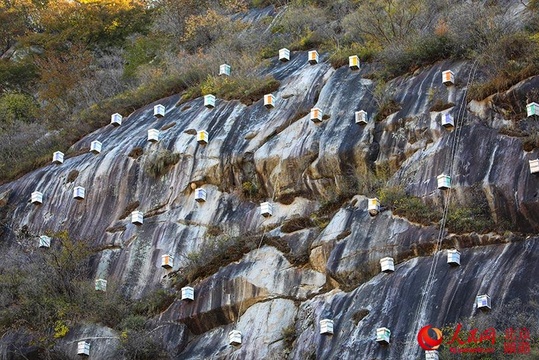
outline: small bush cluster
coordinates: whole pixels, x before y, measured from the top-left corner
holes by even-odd
[[[531,151],[537,148],[539,148],[539,134],[535,133],[523,137],[522,139],[523,149],[526,151]]]
[[[151,292],[141,300],[133,301],[123,296],[114,282],[109,279],[106,292],[94,291],[94,279],[91,272],[90,261],[96,250],[89,247],[86,241],[74,240],[65,232],[52,234],[53,239],[50,249],[35,249],[36,236],[25,236],[20,245],[27,247],[30,251],[22,254],[10,252],[2,255],[0,263],[0,331],[3,335],[12,331],[29,334],[33,346],[39,347],[44,354],[53,355],[53,348],[57,341],[67,335],[74,326],[86,322],[99,323],[118,330],[124,334],[122,341],[123,351],[130,354],[152,351],[153,355],[161,352],[163,346],[158,340],[149,336],[146,319],[162,312],[171,304],[176,296],[163,290]],[[129,358],[145,359],[158,357],[136,357]],[[143,335],[149,339],[142,341]]]
[[[383,120],[390,115],[400,110],[401,106],[397,101],[393,99],[389,99],[389,100],[381,104],[378,112],[375,116],[374,120],[377,121],[381,121]]]
[[[146,165],[145,169],[147,172],[149,174],[155,178],[158,178],[166,174],[173,165],[177,164],[180,158],[180,153],[175,153],[169,150],[165,149],[166,150],[160,150]]]
[[[280,230],[284,233],[289,233],[293,232],[307,228],[313,227],[316,225],[310,217],[296,217],[298,218],[293,218],[285,221],[282,225]]]
[[[419,198],[407,195],[403,188],[398,186],[396,187],[386,187],[381,189],[378,194],[381,203],[391,209],[395,215],[401,216],[413,222],[429,225],[440,220],[442,215],[440,211],[433,206],[426,204]]]
[[[183,95],[180,103],[187,101],[206,94],[212,94],[219,98],[227,100],[238,100],[247,105],[249,105],[261,99],[266,94],[276,91],[280,87],[280,82],[271,77],[243,77],[233,76],[227,77],[209,76],[206,80],[199,85],[191,88]]]
[[[446,226],[448,231],[456,233],[465,233],[472,232],[483,233],[493,229],[493,222],[489,215],[484,212],[480,207],[474,207],[452,206],[449,211]]]

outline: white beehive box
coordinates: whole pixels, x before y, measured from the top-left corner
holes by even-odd
[[[83,200],[85,197],[85,190],[84,188],[80,186],[76,186],[74,189],[73,194],[74,199],[81,200]]]
[[[533,102],[526,105],[527,112],[527,116],[529,117],[531,116],[535,116],[539,115],[539,104]]]
[[[308,52],[308,60],[309,64],[314,65],[312,64],[317,64],[319,60],[319,55],[317,51],[315,50],[313,50]]]
[[[161,266],[166,269],[168,269],[173,268],[174,264],[173,265],[174,259],[174,258],[172,255],[168,254],[163,254],[162,257]]]
[[[456,249],[448,249],[447,252],[447,263],[451,265],[459,266],[460,264],[460,252]]]
[[[159,104],[154,106],[154,116],[158,118],[160,118],[164,117],[165,113],[165,106],[163,105]]]
[[[101,291],[106,292],[107,284],[107,280],[103,279],[96,279],[95,282],[95,290],[97,291]]]
[[[111,116],[111,124],[114,126],[120,126],[122,122],[122,115],[118,114],[120,113],[116,113],[112,115]]]
[[[264,95],[264,106],[269,109],[274,107],[275,105],[275,98],[273,94],[268,94]]]
[[[533,174],[539,172],[539,159],[535,159],[537,160],[531,160],[529,161],[530,173]]]
[[[196,188],[195,191],[195,200],[198,202],[205,202],[206,200],[206,190],[202,188]]]
[[[214,95],[209,94],[204,96],[204,106],[208,108],[214,108],[215,106],[216,99]]]
[[[449,70],[447,70],[442,72],[442,83],[447,86],[453,85],[455,81],[455,79],[453,71]]]
[[[197,142],[202,145],[206,145],[208,142],[208,132],[204,130],[199,130],[197,133]]]
[[[279,50],[279,60],[285,62],[290,60],[290,50],[286,48],[283,48]]]
[[[310,112],[310,120],[316,123],[322,122],[323,116],[323,115],[322,111],[318,108],[312,108]]]
[[[387,328],[383,327],[382,328],[378,328],[376,331],[376,341],[383,344],[389,344],[390,340],[391,331]]]
[[[491,308],[491,299],[489,295],[485,294],[483,295],[478,295],[476,298],[476,305],[478,309],[486,309],[490,310]]]
[[[221,64],[219,70],[219,75],[221,75],[230,76],[231,72],[231,66],[227,64]]]
[[[451,114],[447,113],[443,114],[442,113],[442,118],[441,122],[442,126],[446,128],[447,129],[452,129],[454,126],[454,120]]]
[[[360,61],[358,56],[356,55],[352,55],[354,56],[349,56],[349,65],[350,69],[355,70],[361,69],[360,68]]]
[[[136,210],[131,213],[131,222],[136,225],[142,225],[143,223],[143,213],[140,211]]]
[[[426,350],[425,353],[425,360],[439,360],[439,358],[438,351],[434,350]]]
[[[39,205],[37,204],[42,204],[43,200],[43,195],[41,192],[37,191],[33,192],[32,191],[31,198],[31,203],[34,204]]]
[[[189,300],[193,301],[194,299],[194,288],[192,287],[186,286],[188,287],[183,287],[181,290],[181,299],[184,300]]]
[[[437,179],[438,189],[444,190],[446,189],[450,189],[451,187],[451,180],[450,176],[443,174],[442,174],[438,176],[437,175]]]
[[[260,204],[261,215],[265,217],[269,217],[273,215],[273,204],[269,202],[264,202]]]
[[[64,160],[64,154],[62,153],[63,152],[57,151],[53,153],[53,158],[52,162],[56,164],[62,164]]]
[[[148,137],[148,141],[151,142],[158,142],[159,140],[159,130],[155,129],[149,129],[147,132]]]
[[[99,154],[101,152],[102,148],[102,143],[99,141],[95,140],[91,142],[90,151],[91,152],[95,154]]]
[[[77,353],[78,355],[89,356],[90,348],[90,343],[85,341],[79,341],[77,345]]]
[[[386,273],[395,271],[394,270],[394,261],[392,257],[385,257],[381,259],[380,258],[381,271]]]
[[[242,335],[241,331],[237,330],[233,330],[229,332],[229,344],[237,346],[237,345],[241,345],[242,341]]]
[[[51,239],[50,237],[45,235],[41,235],[39,238],[39,248],[49,248],[51,243]]]
[[[374,216],[378,214],[380,209],[380,203],[378,198],[369,198],[368,201],[368,211],[371,216]]]
[[[368,123],[368,115],[366,111],[362,110],[355,112],[355,120],[356,124],[365,125]]]
[[[333,327],[334,323],[333,320],[329,319],[323,319],[319,321],[320,327],[320,334],[325,334],[332,335],[333,333]]]

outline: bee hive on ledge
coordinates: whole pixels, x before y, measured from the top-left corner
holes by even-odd
[[[309,64],[313,65],[318,63],[319,59],[319,55],[317,51],[315,50],[313,50],[308,52],[308,60]]]
[[[193,301],[194,299],[194,288],[192,287],[186,286],[181,289],[181,299],[184,300],[189,300]]]
[[[529,117],[539,115],[538,113],[539,111],[539,104],[533,102],[526,105],[527,112],[527,116]]]
[[[165,113],[165,106],[160,104],[154,106],[154,116],[158,118],[164,117]]]
[[[131,222],[136,225],[142,225],[143,223],[143,213],[140,211],[136,210],[131,213]]]
[[[77,354],[80,355],[85,356],[89,356],[90,347],[90,343],[85,341],[79,341],[77,345]]]
[[[155,129],[150,129],[147,131],[148,141],[151,142],[158,142],[159,140],[159,130]]]
[[[355,112],[355,120],[356,124],[365,125],[368,123],[368,115],[366,111],[362,110]]]
[[[120,113],[116,113],[112,115],[111,116],[111,124],[114,126],[120,126],[122,122],[122,115],[118,114]]]
[[[206,145],[208,142],[208,132],[204,130],[201,130],[197,132],[197,142],[202,145]]]
[[[460,264],[460,252],[456,249],[448,249],[447,252],[447,263],[451,265],[459,266]]]
[[[43,199],[43,195],[41,192],[37,191],[33,192],[32,191],[31,198],[31,203],[36,205],[41,204],[42,204]]]
[[[438,189],[444,190],[452,188],[451,187],[451,180],[450,176],[443,174],[442,174],[437,177]]]
[[[95,290],[98,291],[106,292],[107,284],[107,280],[103,279],[96,279],[95,282]]]
[[[274,95],[270,94],[266,94],[265,96],[264,94],[264,106],[269,109],[274,107],[275,105],[275,99]]]
[[[290,59],[290,50],[286,48],[283,48],[279,50],[279,60],[283,62],[289,61]]]
[[[230,76],[231,72],[231,66],[227,64],[224,64],[220,65],[219,75],[221,75]]]
[[[229,344],[234,346],[241,345],[242,341],[242,335],[241,331],[237,330],[233,330],[229,332]]]
[[[101,152],[102,148],[102,143],[99,141],[96,140],[91,142],[90,151],[91,152],[95,154],[99,154]]]
[[[53,153],[53,160],[52,162],[56,164],[62,164],[64,160],[64,154],[62,152],[58,151],[57,151]]]
[[[320,327],[320,334],[324,334],[331,335],[333,334],[333,320],[329,319],[323,319],[319,321]]]
[[[310,120],[316,123],[318,123],[322,122],[323,116],[323,115],[322,111],[318,108],[312,108],[310,112]]]
[[[491,309],[491,299],[489,295],[485,294],[481,295],[478,295],[476,298],[476,305],[478,309],[489,310]]]
[[[380,203],[378,198],[369,198],[368,201],[368,211],[371,216],[375,216],[379,213],[380,207]]]
[[[530,173],[532,174],[537,173],[539,172],[539,159],[535,159],[537,160],[529,160]]]
[[[168,254],[164,254],[163,256],[162,254],[162,259],[161,266],[166,269],[169,269],[173,268],[173,264],[174,258],[172,255]]]
[[[454,84],[455,80],[455,79],[453,71],[449,70],[447,70],[442,72],[442,83],[447,86],[450,86]]]
[[[206,200],[206,190],[202,188],[196,188],[195,191],[195,200],[198,202],[205,202]]]
[[[83,200],[85,197],[85,190],[84,188],[80,186],[76,186],[74,189],[73,195],[74,199],[79,200]]]
[[[269,202],[264,202],[260,204],[261,215],[265,217],[269,217],[273,215],[273,205]]]
[[[380,258],[381,271],[386,273],[393,272],[394,270],[394,259],[391,257],[385,257],[381,259]]]
[[[214,95],[209,94],[204,96],[204,106],[210,109],[215,107],[215,105],[216,99]]]
[[[446,114],[442,114],[442,123],[441,121],[442,126],[446,128],[447,129],[452,129],[454,126],[454,122],[453,117],[448,113],[444,113]]]
[[[390,336],[391,332],[388,328],[383,327],[376,329],[376,341],[383,344],[389,344],[390,340]]]
[[[356,55],[352,55],[354,56],[349,56],[349,65],[350,69],[355,70],[361,69],[360,68],[360,61],[358,56]]]
[[[39,248],[49,248],[51,243],[51,239],[50,237],[45,235],[41,235],[39,238]]]

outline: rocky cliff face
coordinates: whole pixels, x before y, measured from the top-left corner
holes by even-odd
[[[533,119],[509,120],[493,101],[466,103],[467,82],[476,75],[474,64],[443,62],[389,82],[384,89],[366,77],[370,64],[356,72],[344,67],[335,70],[322,58],[319,64],[309,66],[305,52],[294,52],[289,63],[272,59],[266,71],[281,82],[274,109],[264,108],[262,99],[251,106],[218,98],[214,109],[206,109],[201,98],[177,106],[179,95],[158,101],[167,108],[163,119],[153,118],[153,103],[128,115],[120,127],[107,126],[78,141],[63,164],[46,166],[0,188],[8,231],[2,232],[4,246],[16,246],[16,235],[23,228],[33,236],[68,229],[72,237],[89,243],[98,250],[93,274],[114,283],[128,296],[139,297],[158,286],[175,289],[187,284],[195,288],[194,302],[177,300],[154,321],[171,357],[178,359],[360,359],[413,359],[423,355],[415,339],[418,329],[427,324],[444,325],[475,315],[474,296],[483,293],[491,294],[493,310],[515,299],[528,302],[536,280],[526,274],[539,274],[537,231],[539,227],[538,178],[529,173],[528,160],[537,158],[537,151],[524,152],[521,139],[505,135],[501,128],[533,128]],[[382,203],[382,210],[375,218],[367,212],[367,197],[373,197],[375,177],[387,184],[403,186],[407,193],[441,209],[449,196],[464,204],[472,195],[487,202],[491,220],[511,230],[503,234],[453,234],[441,229],[439,220],[421,225],[395,215]],[[71,330],[60,346],[75,357],[76,340],[91,339],[93,359],[116,358],[116,332],[106,328],[83,327]],[[165,149],[179,154],[179,161],[163,175],[155,178],[148,170]],[[239,253],[217,263],[207,252],[221,240]],[[523,100],[527,90],[539,83],[537,76],[518,85],[506,95]],[[444,249],[451,247],[461,249],[461,267],[447,266]],[[391,343],[383,347],[374,340],[378,326],[391,329]],[[396,261],[395,273],[380,273],[379,259],[391,255]],[[441,83],[441,70],[452,69],[457,77],[456,85],[448,88]],[[334,335],[319,335],[319,319],[334,319]],[[437,190],[436,175],[451,174],[453,189]],[[449,132],[440,125],[441,114],[452,113],[457,127]],[[200,253],[199,264],[210,263],[207,270],[192,274],[192,254]],[[369,113],[369,123],[363,127],[354,122],[354,112],[363,109]],[[241,346],[228,345],[228,332],[235,329],[243,333]],[[262,218],[259,207],[261,200],[273,203],[273,217]],[[322,110],[325,119],[319,124],[310,121],[308,111],[315,106]],[[129,214],[133,208],[144,212],[144,225],[132,225]],[[373,120],[390,97],[400,106]],[[78,202],[71,197],[75,186],[86,187],[86,199]],[[93,139],[103,142],[103,150],[98,156],[87,152]],[[161,267],[162,254],[175,255],[171,271]],[[158,143],[147,142],[147,129],[161,129]],[[206,202],[195,202],[194,186],[207,190]],[[43,205],[29,203],[32,191],[43,191]],[[196,130],[208,131],[208,145],[197,144]],[[430,111],[435,102],[454,103],[441,112]]]

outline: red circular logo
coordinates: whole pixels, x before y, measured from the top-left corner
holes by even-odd
[[[443,340],[442,333],[439,329],[435,328],[434,329],[431,325],[427,325],[420,329],[418,333],[417,338],[419,345],[425,350],[436,350],[441,344]],[[430,328],[436,334],[436,338],[431,337],[429,333]]]

